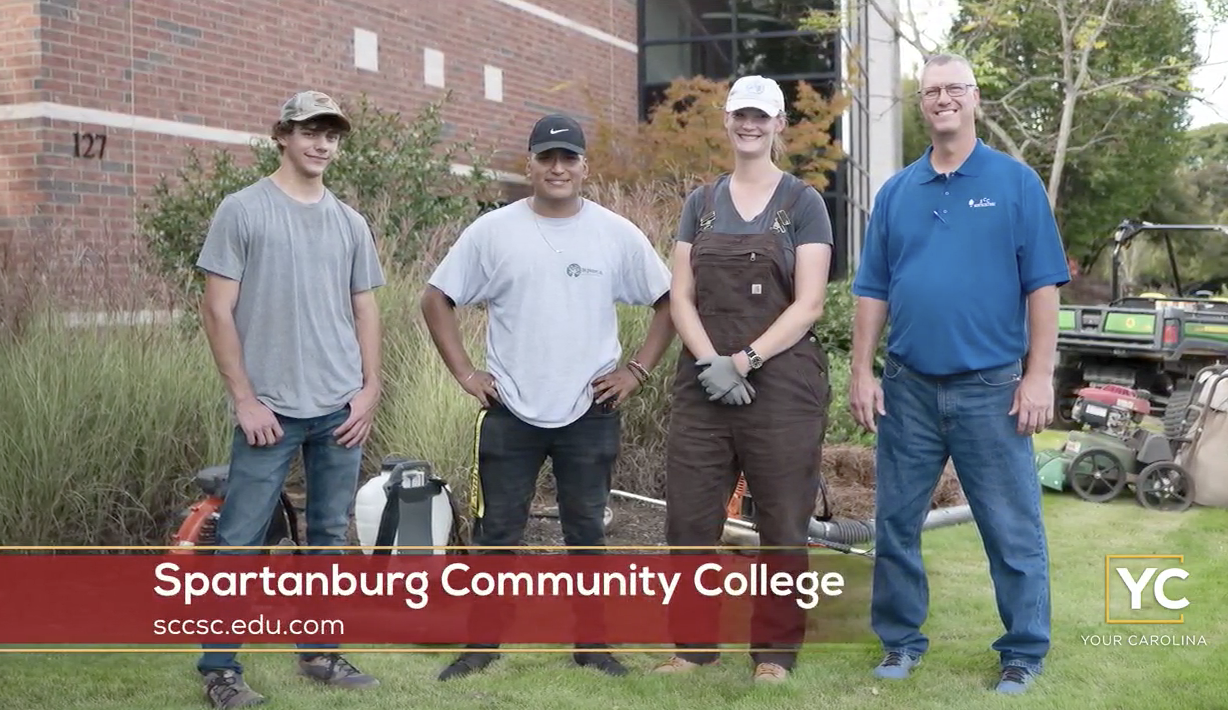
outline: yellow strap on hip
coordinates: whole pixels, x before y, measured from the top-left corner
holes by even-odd
[[[473,450],[470,471],[470,514],[473,519],[481,519],[484,512],[484,503],[482,493],[482,488],[479,473],[480,436],[483,421],[488,409],[480,408],[476,417],[473,442]]]

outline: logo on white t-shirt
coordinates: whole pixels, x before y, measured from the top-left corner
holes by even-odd
[[[600,275],[602,274],[601,270],[583,267],[576,263],[571,263],[566,267],[566,272],[569,277],[577,278],[583,275]]]

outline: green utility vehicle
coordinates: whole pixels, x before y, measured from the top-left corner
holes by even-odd
[[[1228,362],[1228,301],[1204,289],[1187,294],[1180,279],[1170,232],[1181,231],[1217,232],[1228,236],[1228,225],[1153,224],[1126,220],[1113,232],[1111,302],[1097,305],[1063,305],[1059,312],[1058,361],[1055,374],[1056,426],[1067,429],[1079,428],[1071,410],[1081,387],[1115,385],[1148,392],[1152,415],[1162,418],[1166,437],[1182,437],[1188,425],[1185,418],[1196,374],[1207,366]],[[1146,231],[1162,235],[1171,268],[1171,294],[1153,293],[1125,296],[1121,294],[1121,256],[1135,238]]]

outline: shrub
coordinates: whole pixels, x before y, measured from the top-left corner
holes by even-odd
[[[182,505],[189,492],[184,474],[207,463],[225,461],[229,439],[226,425],[227,409],[203,337],[178,330],[149,326],[71,327],[40,319],[17,338],[0,346],[0,397],[7,403],[0,411],[0,501],[0,539],[7,544],[87,544],[114,545],[164,542],[170,513]]]
[[[469,141],[445,142],[442,110],[447,100],[428,104],[408,121],[398,113],[381,110],[362,95],[349,106],[341,102],[355,129],[341,144],[340,153],[325,175],[325,185],[366,216],[376,237],[394,242],[387,254],[398,263],[411,263],[420,247],[418,236],[458,218],[472,218],[495,193],[495,185],[487,169],[490,160]],[[272,142],[254,142],[246,161],[239,160],[229,148],[214,149],[207,161],[193,148],[188,149],[176,179],[162,174],[138,212],[139,230],[157,270],[194,296],[203,285],[203,277],[193,268],[212,216],[223,197],[276,170],[280,154]],[[466,172],[453,171],[456,164],[468,164],[476,169]]]
[[[724,100],[730,86],[729,82],[697,77],[676,80],[667,88],[663,99],[651,112],[647,122],[629,125],[599,122],[590,140],[589,154],[594,176],[600,181],[623,183],[643,182],[687,186],[694,181],[708,180],[732,170],[734,160],[723,124]],[[849,105],[849,97],[843,94],[825,97],[805,82],[798,82],[798,99],[789,107],[793,115],[783,135],[785,150],[779,165],[804,179],[820,191],[826,188],[829,176],[843,157],[841,146],[831,138],[830,129]]]

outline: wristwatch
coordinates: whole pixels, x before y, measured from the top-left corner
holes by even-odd
[[[742,351],[748,358],[751,371],[752,370],[759,369],[763,364],[763,359],[756,353],[752,347],[748,346]]]

